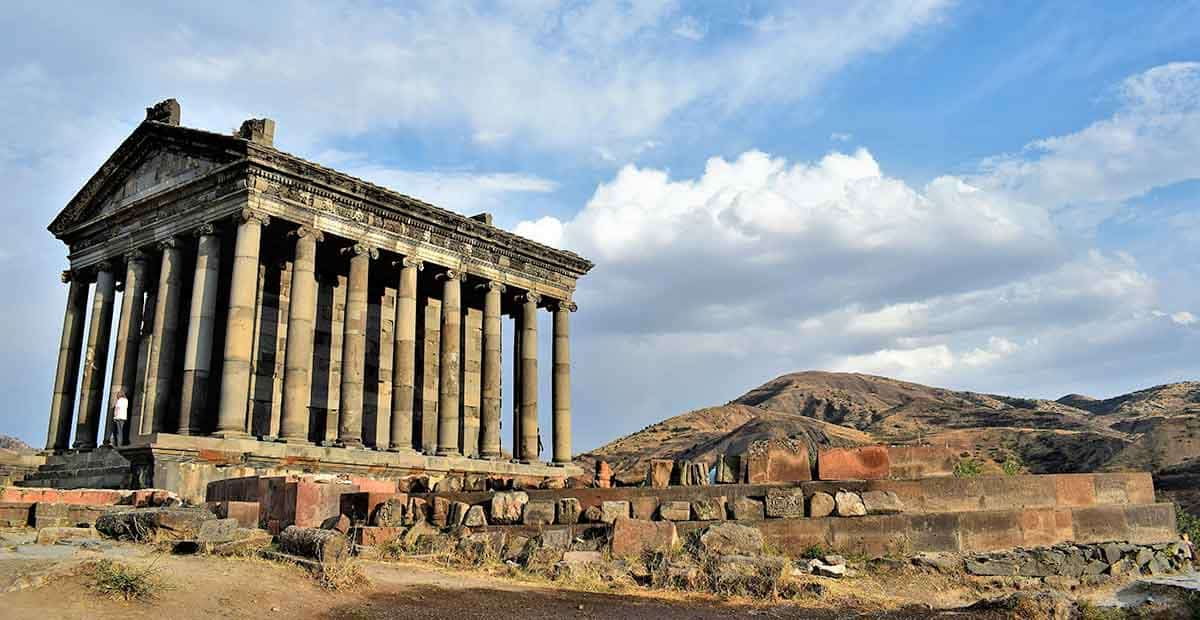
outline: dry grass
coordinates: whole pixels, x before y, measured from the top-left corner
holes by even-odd
[[[325,589],[335,591],[353,591],[371,584],[363,571],[360,562],[352,558],[331,562],[322,562],[317,570],[313,573],[319,585]]]
[[[144,568],[134,568],[126,564],[108,559],[103,559],[85,565],[84,569],[90,573],[90,586],[94,591],[114,599],[133,600],[151,600],[170,587],[159,575],[159,569],[153,564]]]

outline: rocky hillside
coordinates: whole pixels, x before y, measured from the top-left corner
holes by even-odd
[[[723,406],[697,410],[665,420],[581,456],[586,463],[600,457],[611,462],[618,477],[632,480],[644,474],[646,462],[652,458],[705,458],[721,452],[739,452],[752,441],[775,437],[799,438],[816,447],[878,443],[947,445],[986,460],[1001,462],[1015,455],[1031,473],[1050,473],[1111,470],[1181,471],[1200,467],[1200,381],[1159,386],[1104,400],[1073,394],[1052,401],[948,390],[876,376],[849,373],[801,372],[778,377]]]

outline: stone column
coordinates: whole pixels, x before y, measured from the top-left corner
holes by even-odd
[[[206,411],[209,393],[212,353],[212,345],[216,312],[217,291],[220,267],[220,239],[213,224],[204,224],[194,232],[198,239],[197,255],[194,273],[182,378],[182,389],[178,434],[199,434],[204,426],[202,417]]]
[[[343,250],[351,256],[345,308],[339,413],[338,442],[341,446],[359,448],[363,447],[362,440],[367,310],[369,278],[369,260],[378,256],[378,251],[363,244],[356,244]]]
[[[96,448],[103,403],[103,395],[112,321],[115,283],[111,264],[105,260],[96,267],[96,285],[93,297],[89,332],[85,359],[79,410],[74,447],[80,450],[90,450]]]
[[[537,307],[541,297],[537,293],[529,292],[520,297],[521,328],[522,332],[520,346],[521,376],[520,409],[522,442],[519,459],[526,463],[536,462],[539,458],[538,443],[539,434],[538,423],[538,384],[537,361]]]
[[[553,464],[566,464],[571,462],[571,412],[569,334],[569,315],[578,308],[573,302],[559,302],[553,306],[553,349],[552,400]]]
[[[235,217],[237,227],[223,360],[221,389],[216,436],[232,438],[246,437],[245,426],[249,393],[251,352],[253,337],[262,227],[269,223],[269,218],[265,215],[246,209]]]
[[[124,394],[128,400],[136,379],[137,359],[141,325],[141,316],[144,304],[146,257],[139,249],[126,254],[126,271],[123,287],[124,291],[118,323],[108,405],[106,412],[106,428],[113,423],[113,410],[118,394]],[[104,444],[109,446],[108,435],[106,431]]]
[[[459,427],[461,333],[461,284],[462,274],[456,270],[448,269],[436,277],[443,282],[443,291],[441,311],[441,337],[439,377],[438,424],[438,455],[457,455],[461,453],[458,445]]]
[[[522,454],[521,407],[521,340],[523,331],[521,325],[522,311],[519,306],[513,312],[513,336],[512,357],[513,377],[511,382],[513,387],[512,412],[512,445],[511,452],[513,460],[519,460]],[[514,298],[514,302],[522,297],[519,295]]]
[[[142,316],[142,323],[140,332],[136,376],[133,393],[130,399],[130,411],[128,425],[131,439],[142,434],[142,424],[144,403],[148,376],[150,351],[154,341],[153,326],[158,298],[157,289],[147,290]]]
[[[389,450],[399,452],[412,452],[414,400],[415,399],[417,298],[418,273],[424,266],[422,261],[406,257],[395,263],[400,269],[394,325],[392,408]]]
[[[501,456],[500,424],[502,400],[501,323],[501,295],[505,290],[505,286],[498,282],[492,281],[477,287],[484,291],[483,338],[481,369],[482,378],[481,401],[481,412],[480,457],[487,459],[495,459]]]
[[[164,424],[171,400],[179,314],[182,289],[182,262],[181,249],[176,239],[169,239],[158,243],[162,253],[158,287],[158,295],[153,326],[153,338],[149,357],[141,426],[142,435],[165,430]]]
[[[283,383],[283,394],[280,433],[280,442],[308,444],[313,353],[317,299],[316,261],[317,243],[324,240],[321,232],[309,227],[301,227],[292,233],[296,240],[292,274]]]
[[[69,284],[69,288],[64,318],[57,369],[51,407],[46,451],[64,450],[70,447],[71,428],[74,422],[74,407],[80,366],[84,324],[90,284],[71,271],[62,271],[62,282]]]

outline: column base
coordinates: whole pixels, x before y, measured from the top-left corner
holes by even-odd
[[[388,447],[386,451],[393,453],[406,454],[418,454],[419,452],[410,447],[406,446],[397,446],[393,445]]]
[[[459,450],[439,448],[436,453],[436,456],[454,457],[458,457],[463,455],[458,451]]]
[[[360,439],[350,439],[346,440],[336,440],[333,445],[336,447],[348,449],[365,449],[364,445]]]
[[[482,460],[495,461],[502,460],[503,458],[502,454],[498,453],[493,454],[482,454],[477,457]]]
[[[569,465],[571,461],[553,461],[547,464],[552,467],[565,467]]]
[[[289,444],[287,445],[310,446],[314,445],[313,442],[306,439],[283,437],[275,439],[275,443]]]
[[[243,431],[235,430],[229,430],[225,431],[216,431],[210,436],[222,439],[249,439],[252,437]]]

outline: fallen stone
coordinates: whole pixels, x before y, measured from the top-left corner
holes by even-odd
[[[674,461],[662,459],[652,459],[648,466],[646,482],[646,487],[657,488],[665,488],[669,486],[671,482],[671,473],[674,466]]]
[[[267,531],[256,528],[239,528],[230,541],[216,544],[210,546],[210,553],[223,556],[236,556],[253,555],[270,546],[273,541],[273,536]]]
[[[37,531],[35,542],[40,545],[48,545],[57,544],[64,541],[77,540],[98,540],[100,536],[98,531],[90,527],[46,527]]]
[[[724,520],[726,518],[725,497],[721,496],[692,501],[691,505],[693,520],[700,521]]]
[[[757,528],[730,522],[710,526],[700,535],[699,540],[700,547],[710,554],[723,555],[758,555],[762,553],[764,545],[762,534]]]
[[[629,501],[603,501],[601,505],[601,522],[608,524],[613,524],[618,518],[622,517],[629,518],[631,513]]]
[[[826,517],[832,514],[836,507],[834,496],[824,492],[816,492],[808,499],[808,516],[812,518],[821,518]]]
[[[560,549],[540,547],[529,550],[523,557],[525,568],[532,572],[542,572],[552,570],[556,564],[563,560],[564,552]]]
[[[411,520],[408,515],[408,509],[410,502],[407,496],[390,498],[377,506],[370,518],[370,525],[385,527],[397,527],[408,524]]]
[[[1134,561],[1134,563],[1139,567],[1145,568],[1154,558],[1154,554],[1152,550],[1146,548],[1142,548],[1137,551]]]
[[[463,525],[466,519],[467,514],[470,510],[471,506],[464,502],[451,502],[449,510],[447,514],[447,521],[446,525],[453,528]]]
[[[867,513],[866,508],[860,496],[855,493],[844,491],[838,491],[835,496],[836,511],[839,516],[844,517],[865,516]]]
[[[111,538],[144,541],[152,540],[173,541],[194,540],[204,522],[216,519],[215,515],[203,508],[144,508],[108,513],[97,519],[96,528],[101,534]]]
[[[610,543],[610,554],[615,557],[639,557],[644,551],[670,551],[678,542],[678,535],[674,523],[669,521],[648,521],[619,517],[614,521]]]
[[[219,519],[207,520],[200,525],[194,540],[201,543],[221,543],[231,541],[239,528],[238,519]]]
[[[604,523],[604,516],[600,507],[596,506],[589,506],[582,514],[582,522],[591,523]]]
[[[891,491],[867,491],[862,494],[862,501],[868,514],[897,514],[903,512],[904,509],[903,504],[896,493]]]
[[[556,508],[556,523],[569,525],[578,523],[581,515],[581,506],[579,500],[575,498],[565,498],[558,500]]]
[[[656,514],[658,509],[659,501],[657,497],[634,497],[629,500],[631,507],[631,517],[635,519],[652,520]]]
[[[445,527],[448,522],[451,501],[447,498],[436,496],[432,498],[432,509],[430,519],[433,525],[440,527]]]
[[[572,543],[571,534],[569,528],[562,528],[558,529],[547,529],[540,532],[536,539],[539,546],[563,550],[569,549]]]
[[[550,525],[554,523],[556,507],[554,500],[531,500],[525,504],[523,511],[522,523],[525,525]]]
[[[833,566],[842,566],[847,564],[846,560],[843,556],[836,554],[827,554],[820,559],[826,564]]]
[[[425,521],[421,521],[410,527],[400,538],[401,544],[407,549],[422,552],[427,552],[439,546],[445,537],[436,527]]]
[[[730,510],[735,520],[742,521],[748,521],[761,520],[765,518],[764,502],[746,497],[741,497],[734,500],[730,506]]]
[[[1115,543],[1109,543],[1104,545],[1102,549],[1105,561],[1109,563],[1110,565],[1119,561],[1122,557],[1122,553],[1119,546]]]
[[[691,465],[690,478],[691,484],[695,486],[706,486],[710,484],[708,468],[707,464],[700,462],[693,462]]]
[[[715,471],[714,475],[714,479],[717,484],[733,484],[739,482],[740,464],[740,458],[736,455],[718,455],[714,467]]]
[[[429,520],[429,508],[428,503],[425,499],[412,497],[409,501],[408,509],[404,516],[403,525],[412,525]]]
[[[525,492],[515,491],[513,492],[499,492],[492,495],[490,506],[490,521],[494,524],[518,524],[521,520],[525,504],[530,500]]]
[[[34,527],[38,529],[53,527],[70,527],[77,524],[71,522],[70,515],[70,505],[64,503],[42,502],[37,502],[33,508],[33,513]]]
[[[671,480],[671,484],[679,486],[691,486],[691,465],[690,461],[684,460],[673,461]]]
[[[744,556],[731,555],[718,558],[712,571],[715,588],[720,592],[743,593],[753,596],[763,596],[773,591],[787,566],[787,562],[784,558],[772,556]]]
[[[1107,570],[1108,566],[1105,562],[1097,560],[1091,560],[1085,565],[1083,574],[1093,576],[1102,574]]]
[[[953,553],[920,553],[912,558],[912,562],[915,566],[929,568],[941,573],[953,573],[963,569],[963,561]]]
[[[507,540],[502,553],[502,559],[512,561],[516,561],[520,560],[531,543],[528,537],[518,535],[514,535]]]
[[[1018,567],[1014,562],[1006,560],[994,560],[969,558],[964,563],[965,570],[971,574],[979,576],[1014,576],[1018,574]]]
[[[438,493],[457,493],[463,491],[463,483],[462,479],[456,476],[452,476],[440,480],[434,484],[433,492]]]
[[[463,525],[470,527],[482,527],[488,525],[484,508],[481,506],[476,505],[469,508],[464,518]]]
[[[335,562],[348,557],[351,546],[345,536],[335,531],[316,528],[303,528],[292,525],[286,528],[279,536],[279,543],[282,551],[304,557],[315,559],[322,562]]]
[[[798,518],[804,516],[804,494],[800,488],[782,488],[768,490],[765,501],[765,515],[769,518]]]
[[[1119,576],[1127,574],[1135,570],[1133,562],[1128,559],[1120,559],[1108,566],[1108,574],[1115,576]]]
[[[660,504],[659,509],[659,518],[663,520],[672,521],[689,521],[691,514],[691,504],[686,501],[668,501]]]
[[[811,559],[808,564],[809,572],[815,575],[833,578],[840,578],[846,575],[847,567],[843,564],[829,564],[816,559]]]
[[[562,562],[569,564],[594,564],[602,561],[602,554],[597,551],[568,551],[563,554]]]

